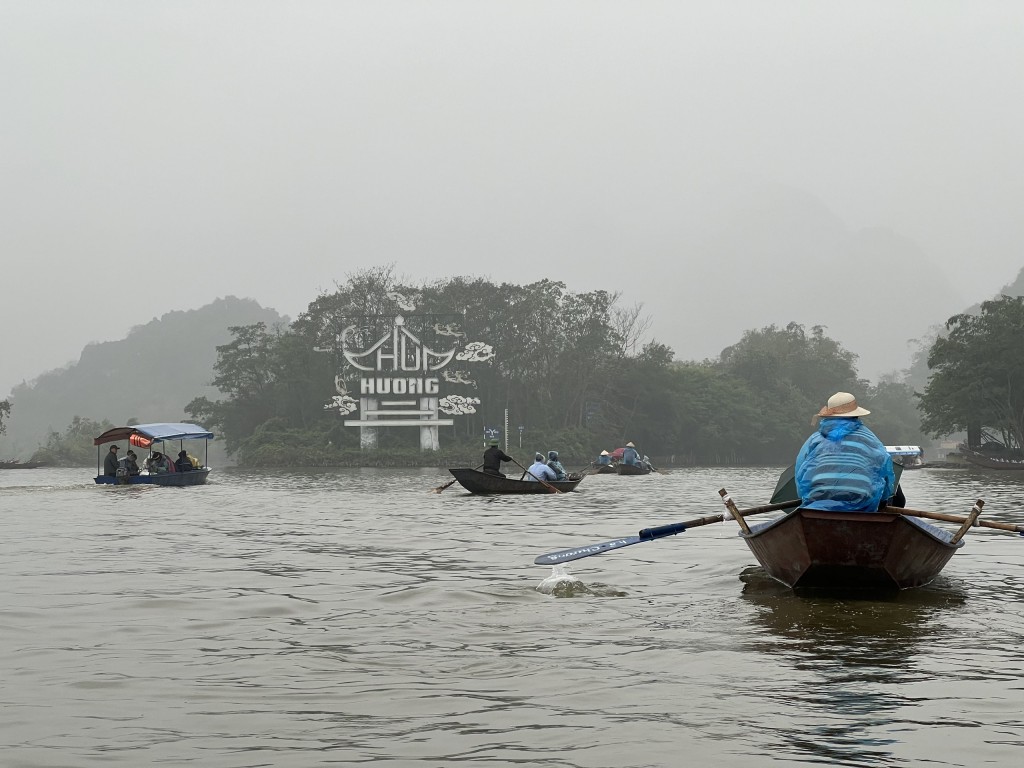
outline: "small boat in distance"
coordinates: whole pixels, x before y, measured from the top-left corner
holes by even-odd
[[[208,464],[208,446],[214,435],[199,425],[183,423],[153,423],[112,428],[93,440],[97,448],[97,469],[96,484],[124,485],[138,485],[185,486],[206,484],[210,471]],[[182,451],[185,440],[204,440],[205,450],[202,465],[187,471],[153,472],[144,470],[138,474],[130,475],[119,468],[116,477],[102,473],[103,459],[102,446],[124,441],[130,446],[150,450],[152,456],[154,446],[160,443],[161,452],[166,453],[166,443],[177,441]]]
[[[14,459],[8,460],[0,460],[0,470],[5,469],[33,469],[46,465],[42,462],[24,462]]]
[[[583,477],[573,474],[565,481],[547,481],[543,482],[502,477],[471,468],[449,468],[450,472],[462,487],[471,493],[478,494],[517,494],[552,493],[551,487],[563,492],[573,491],[581,481]]]
[[[923,450],[918,446],[911,445],[893,446],[888,445],[884,447],[892,459],[894,463],[899,464],[905,469],[916,469],[926,466],[923,457]]]
[[[1024,470],[1024,461],[1018,452],[1013,451],[998,443],[988,443],[978,448],[971,448],[965,444],[958,445],[958,453],[964,460],[972,465],[989,469],[1002,470]]]
[[[639,465],[619,464],[617,468],[617,473],[620,475],[625,475],[629,476],[636,475],[646,475],[651,473],[652,471],[651,467],[646,465]]]

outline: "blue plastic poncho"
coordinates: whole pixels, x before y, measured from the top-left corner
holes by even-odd
[[[826,417],[821,420],[818,431],[809,437],[799,452],[795,467],[795,475],[797,491],[805,508],[838,511],[877,511],[880,501],[889,499],[895,491],[895,480],[892,461],[883,444],[858,418]]]

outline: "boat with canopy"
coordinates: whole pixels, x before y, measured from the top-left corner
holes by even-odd
[[[151,423],[111,428],[93,440],[97,448],[97,467],[96,484],[113,485],[141,485],[184,486],[205,484],[209,478],[208,453],[209,442],[215,435],[199,425],[186,423]],[[139,474],[130,474],[122,465],[115,476],[102,473],[103,460],[102,446],[122,442],[130,446],[150,451],[151,457],[157,453],[166,453],[167,448],[177,442],[179,449],[183,451],[185,441],[203,440],[205,448],[202,464],[186,471],[170,471],[164,472],[143,469]]]

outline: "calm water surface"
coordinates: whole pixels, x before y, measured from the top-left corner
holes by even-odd
[[[175,489],[92,486],[88,470],[0,471],[0,766],[196,765],[211,768],[262,766],[485,766],[621,768],[648,766],[1017,766],[1024,758],[1024,538],[976,528],[935,584],[885,601],[797,597],[764,576],[730,522],[568,564],[561,579],[531,561],[540,553],[635,533],[639,528],[721,511],[716,489],[726,486],[742,508],[767,503],[779,469],[697,469],[639,478],[589,477],[573,495],[476,498],[454,486],[439,495],[427,491],[449,479],[437,470],[217,471],[206,487]],[[1024,524],[1024,477],[927,468],[904,476],[910,507],[964,514],[980,496],[988,518]]]

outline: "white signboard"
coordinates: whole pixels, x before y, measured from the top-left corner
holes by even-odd
[[[438,427],[452,425],[453,419],[440,417],[475,413],[480,398],[454,393],[444,395],[445,388],[454,385],[477,387],[470,371],[448,368],[454,363],[475,363],[488,361],[494,357],[493,347],[480,341],[461,344],[466,335],[453,324],[434,324],[432,329],[436,337],[453,339],[444,349],[434,349],[426,344],[407,326],[405,317],[397,314],[381,337],[364,348],[359,344],[360,333],[355,325],[347,326],[338,337],[346,369],[335,377],[336,394],[324,408],[336,409],[342,417],[359,411],[359,418],[346,419],[344,425],[360,427],[362,448],[376,448],[379,428],[419,427],[421,450],[439,450]]]

